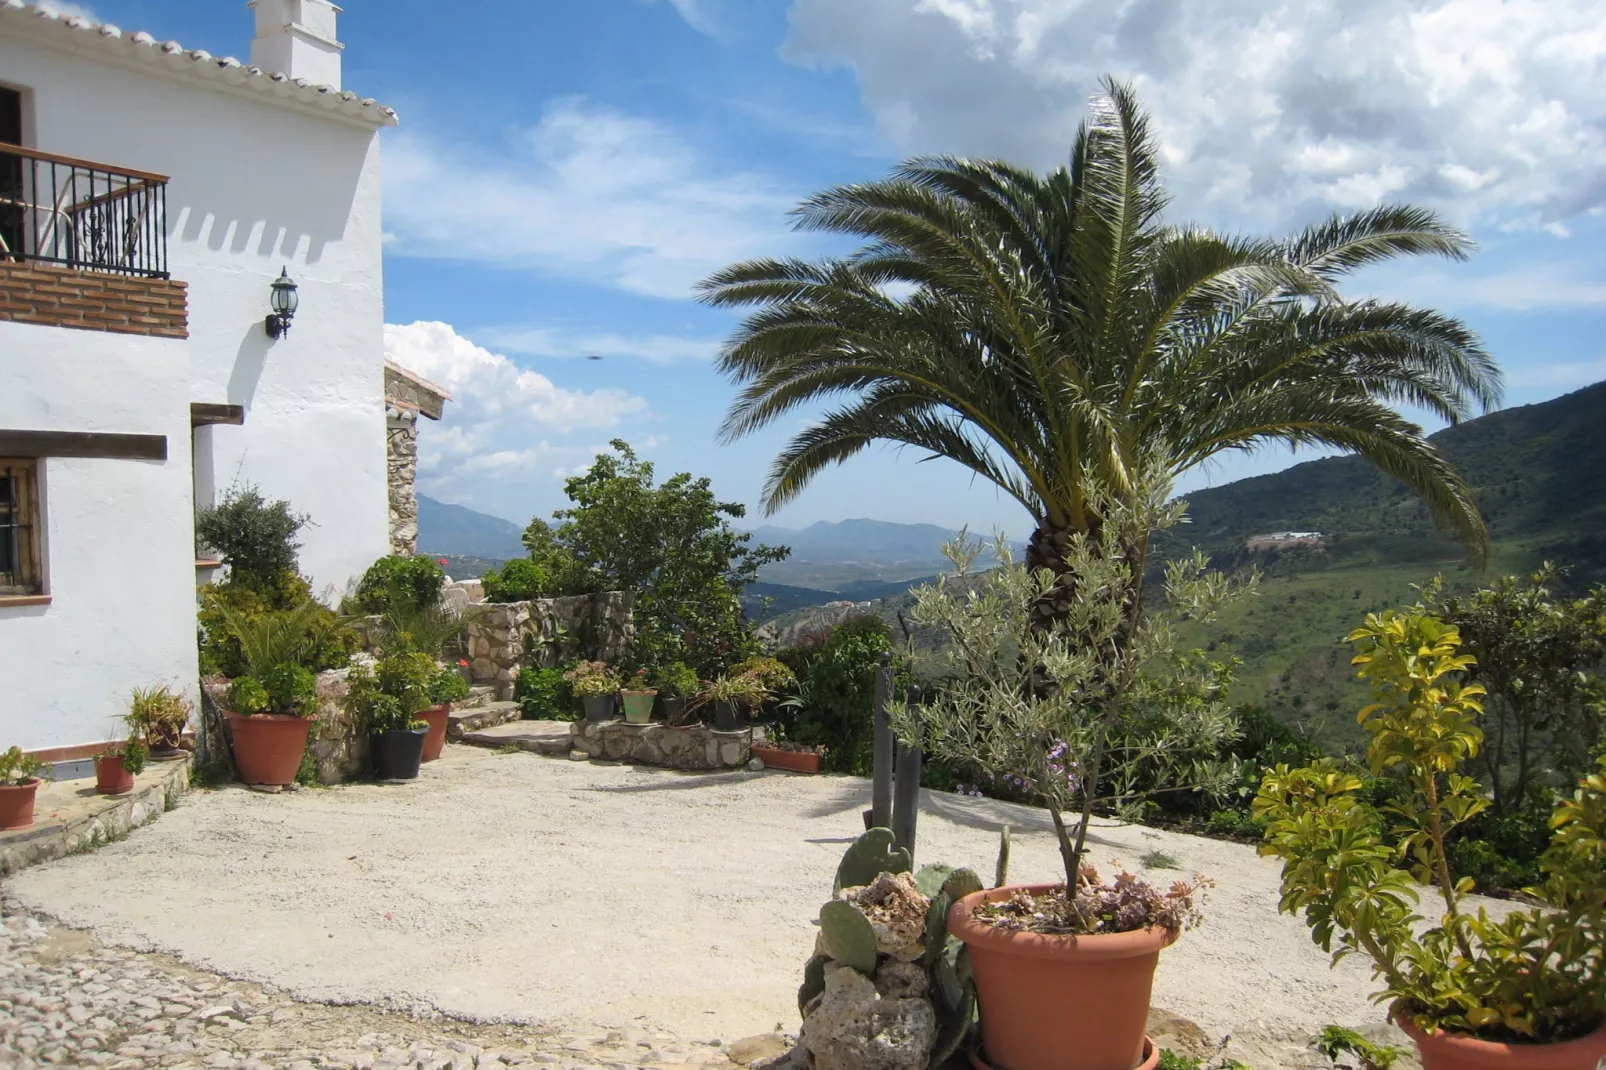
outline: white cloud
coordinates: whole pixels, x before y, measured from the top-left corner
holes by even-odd
[[[1274,225],[1389,198],[1432,203],[1464,223],[1541,228],[1606,206],[1606,23],[1599,0],[1316,0],[1292,5],[1270,0],[886,0],[793,0],[785,55],[799,63],[854,68],[866,106],[897,150],[997,154],[1037,168],[1062,164],[1099,74],[1132,79],[1155,117],[1179,211],[1218,223]]]
[[[722,343],[720,339],[702,339],[660,334],[636,337],[604,332],[590,333],[547,328],[494,327],[473,331],[475,337],[498,350],[541,357],[568,359],[596,356],[634,358],[661,364],[684,360],[707,361],[716,355]]]
[[[1583,310],[1606,307],[1606,281],[1598,278],[1598,268],[1574,262],[1543,261],[1482,273],[1430,271],[1408,276],[1379,288],[1386,296],[1406,300],[1423,306],[1455,308],[1479,307],[1508,312],[1531,312],[1543,310]]]
[[[439,135],[400,134],[386,146],[385,211],[390,254],[480,261],[597,282],[653,297],[685,298],[699,278],[740,258],[781,253],[793,243],[786,214],[799,199],[757,175],[717,168],[679,137],[654,123],[572,97],[550,103],[538,125],[520,132],[502,151],[482,151],[450,143]]]
[[[535,511],[533,501],[551,497],[557,481],[572,470],[583,470],[605,446],[592,441],[568,442],[563,437],[579,431],[606,431],[633,417],[648,415],[646,400],[620,389],[577,391],[561,387],[545,376],[521,367],[508,357],[475,344],[444,323],[423,321],[405,325],[385,325],[386,358],[448,389],[453,396],[440,423],[425,421],[419,439],[419,486],[425,493],[446,500],[493,510],[507,516],[526,517]]]
[[[700,32],[710,36],[718,36],[716,25],[699,0],[668,0],[673,7],[686,23]],[[656,0],[647,0],[647,2],[656,2]]]

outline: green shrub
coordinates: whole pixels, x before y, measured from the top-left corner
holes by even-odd
[[[550,577],[548,572],[541,564],[526,558],[507,561],[500,571],[492,570],[485,573],[482,577],[486,600],[493,603],[528,601],[546,596],[550,587]]]
[[[260,681],[269,698],[272,713],[293,713],[298,716],[307,717],[316,713],[318,703],[316,677],[309,669],[294,663],[283,663],[271,668],[261,676]]]
[[[1458,830],[1460,834],[1449,846],[1449,862],[1457,872],[1472,877],[1480,891],[1516,892],[1539,883],[1542,877],[1540,861],[1551,840],[1549,821],[1554,811],[1554,795],[1550,792],[1533,792],[1522,808],[1497,814],[1491,809],[1477,815]]]
[[[438,706],[463,700],[469,696],[471,690],[468,682],[454,667],[439,667],[431,679],[429,693],[431,706]]]
[[[578,716],[572,692],[565,678],[564,670],[560,668],[535,668],[527,667],[521,670],[515,685],[515,698],[521,705],[523,719],[538,720],[574,721]]]
[[[313,600],[309,582],[292,572],[282,572],[271,581],[254,586],[235,582],[201,587],[198,617],[200,636],[200,660],[202,674],[235,677],[252,672],[235,629],[230,627],[229,616],[246,626],[289,622],[309,600],[316,608],[306,611],[306,619],[301,622],[292,660],[315,673],[345,666],[359,647],[359,635],[333,611]]]
[[[659,667],[650,674],[653,685],[662,697],[671,698],[690,698],[698,692],[700,685],[696,672],[683,662],[675,661]]]
[[[25,755],[19,747],[14,746],[4,752],[0,752],[0,786],[22,786],[35,779],[45,779],[49,773],[45,764],[29,755]]]
[[[866,616],[848,620],[836,626],[820,646],[794,655],[799,681],[798,709],[785,726],[787,737],[793,741],[826,747],[823,765],[829,771],[868,776],[873,769],[873,716],[874,674],[878,670],[881,655],[892,648],[889,627],[880,617]]]
[[[427,556],[398,557],[386,555],[369,567],[360,581],[355,594],[342,608],[342,612],[372,615],[384,613],[397,599],[404,600],[410,609],[425,609],[439,602],[446,577],[435,559]]]
[[[243,675],[237,677],[231,682],[228,690],[227,701],[230,711],[248,716],[272,711],[272,700],[267,690],[260,681],[253,677]]]
[[[282,572],[295,573],[298,563],[296,534],[311,521],[307,515],[293,513],[287,501],[267,502],[255,486],[230,488],[219,505],[202,510],[197,514],[194,527],[198,543],[217,552],[230,571],[230,582],[250,586],[273,586]]]
[[[416,718],[416,714],[430,705],[430,689],[437,665],[426,654],[408,653],[383,658],[372,667],[358,666],[349,673],[345,705],[363,731],[369,734],[420,727],[425,723]]]

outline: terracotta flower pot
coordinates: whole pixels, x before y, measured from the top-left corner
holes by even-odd
[[[419,711],[415,716],[428,723],[429,729],[424,741],[421,760],[425,762],[437,760],[441,755],[446,739],[449,717],[452,706],[450,702]]]
[[[36,778],[21,785],[10,785],[0,786],[0,829],[10,829],[27,827],[33,823],[35,798],[40,780]]]
[[[241,781],[247,784],[284,786],[294,782],[304,756],[312,721],[295,716],[282,714],[247,716],[232,712],[226,714],[231,728],[233,754]]]
[[[134,786],[134,775],[125,768],[121,755],[108,755],[94,758],[96,774],[96,791],[104,795],[120,795],[131,791]]]
[[[1554,1043],[1514,1044],[1486,1041],[1445,1031],[1430,1035],[1403,1016],[1396,1024],[1417,1044],[1423,1070],[1594,1070],[1599,1060],[1606,1056],[1606,1023],[1592,1033],[1574,1040]]]
[[[752,756],[761,760],[766,767],[805,773],[819,773],[821,766],[821,755],[817,753],[792,751],[754,743],[751,748]]]
[[[627,690],[622,692],[622,698],[626,723],[642,725],[650,723],[653,708],[656,697],[656,691],[631,691]]]
[[[948,931],[967,944],[977,990],[983,1047],[992,1064],[1012,1070],[1133,1070],[1145,1064],[1145,1031],[1153,976],[1161,950],[1175,941],[1178,933],[1158,927],[1126,933],[1077,936],[1041,934],[1000,929],[971,918],[972,911],[984,903],[1006,899],[1021,889],[1039,895],[1064,886],[1043,884],[989,889],[964,897],[950,909]]]

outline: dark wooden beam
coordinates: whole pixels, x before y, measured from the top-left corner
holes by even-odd
[[[221,424],[234,425],[242,425],[245,421],[245,411],[243,406],[215,403],[192,402],[190,406],[192,427]]]
[[[51,431],[0,430],[0,456],[39,458],[59,457],[152,460],[166,461],[168,455],[167,436],[128,434]]]

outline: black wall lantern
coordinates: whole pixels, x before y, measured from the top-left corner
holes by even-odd
[[[288,275],[287,268],[282,268],[280,277],[271,284],[270,305],[273,311],[264,320],[264,328],[269,337],[277,339],[288,333],[298,305],[298,286]]]

